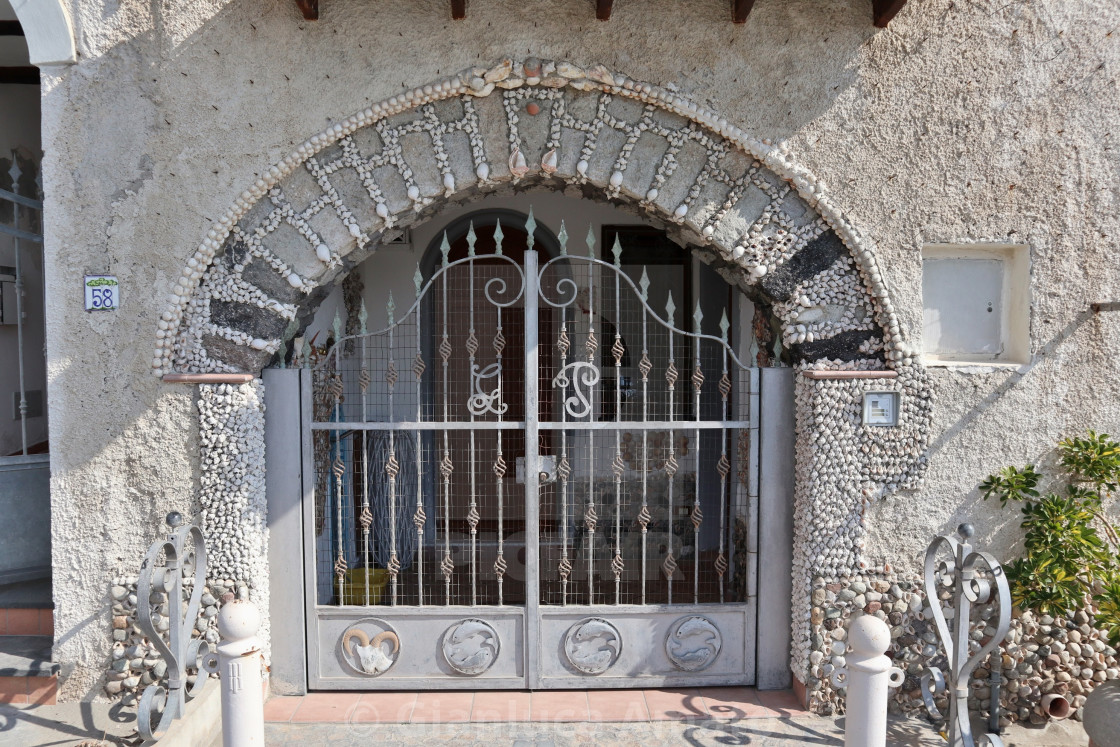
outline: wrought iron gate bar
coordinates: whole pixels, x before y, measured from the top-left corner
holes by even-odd
[[[588,436],[588,503],[585,515],[585,525],[588,531],[587,546],[588,604],[594,604],[594,547],[598,518],[595,506],[594,472],[594,431],[590,430]],[[595,307],[594,286],[595,273],[593,267],[588,273],[588,330],[585,346],[588,367],[582,370],[595,373],[593,379],[589,377],[584,380],[591,386],[599,381],[598,367],[595,366],[595,354],[598,347],[594,332],[594,311]],[[590,226],[587,238],[588,256],[594,258],[595,238]],[[595,422],[597,415],[596,410],[592,404],[589,411],[590,422]],[[565,401],[565,409],[571,399]]]
[[[370,533],[374,521],[369,504],[369,466],[368,431],[361,431],[362,456],[361,461],[362,489],[361,493],[363,506],[359,522],[362,529],[363,541],[363,580],[365,605],[370,605],[370,560],[371,556]],[[361,370],[359,376],[359,386],[361,394],[361,404],[363,419],[368,419],[368,391],[371,381],[367,351],[368,337],[364,336],[361,339],[360,353],[361,357]],[[365,305],[363,300],[359,316],[360,332],[365,334],[368,317]]]
[[[611,566],[615,581],[615,604],[621,604],[621,578],[625,567],[621,550],[622,476],[625,470],[625,464],[622,457],[621,444],[621,430],[615,430],[615,457],[613,467],[615,482],[615,551]],[[625,350],[619,330],[622,318],[620,285],[621,265],[621,248],[617,234],[613,245],[615,290],[615,319],[619,322],[615,326],[615,335],[611,350],[615,366],[615,417],[620,420],[622,411],[621,386],[621,365]]]
[[[696,447],[694,451],[695,471],[694,500],[690,516],[693,527],[693,546],[694,550],[693,569],[694,593],[693,604],[699,603],[699,576],[700,560],[699,556],[700,540],[700,527],[703,519],[700,504],[701,453],[700,442],[700,429],[696,428],[694,434]],[[699,421],[701,412],[701,391],[704,378],[701,367],[700,341],[697,337],[694,350],[695,366],[692,378],[694,392],[694,401],[695,419]],[[702,314],[699,300],[697,300],[694,315],[695,332],[699,333],[701,328]]]
[[[450,550],[450,482],[453,471],[453,464],[450,457],[449,430],[443,429],[443,455],[440,466],[443,487],[444,549],[441,565],[441,571],[445,580],[445,606],[451,605],[451,578],[454,571],[454,565]],[[442,359],[443,411],[444,422],[449,421],[449,400],[448,365],[450,356],[453,352],[448,336],[448,279],[447,270],[449,266],[448,257],[450,248],[447,236],[445,231],[441,245],[442,261],[441,269],[437,272],[442,278],[442,338],[439,351]]]
[[[417,532],[417,550],[416,554],[417,572],[418,606],[424,606],[424,586],[423,579],[424,557],[424,540],[426,524],[426,514],[423,503],[423,459],[419,431],[414,431],[414,442],[417,482],[416,506],[413,519]],[[416,324],[416,351],[412,369],[416,384],[416,421],[422,421],[422,376],[426,368],[422,353],[422,337],[421,324]],[[416,292],[415,306],[418,319],[422,318],[421,297],[422,275],[418,264],[413,280]],[[369,572],[367,563],[367,588]]]
[[[467,520],[470,531],[470,549],[469,566],[471,589],[471,606],[477,605],[477,540],[479,517],[477,503],[476,464],[476,432],[473,428],[469,431],[470,437],[469,464],[470,472],[470,493]],[[473,375],[476,370],[475,357],[478,345],[475,329],[474,282],[475,262],[468,263],[469,283],[469,334],[465,345],[469,356],[469,369]],[[475,235],[472,221],[467,234],[468,250],[468,258],[473,259],[475,255]],[[475,423],[476,415],[474,407],[468,407],[471,423]]]

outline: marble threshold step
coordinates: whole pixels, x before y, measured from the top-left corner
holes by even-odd
[[[48,635],[0,635],[0,703],[50,705],[56,703],[58,665],[51,661],[53,638]]]

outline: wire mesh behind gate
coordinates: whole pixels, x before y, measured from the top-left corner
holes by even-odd
[[[319,359],[305,346],[303,364],[313,366],[317,602],[328,605],[523,605],[532,594],[543,605],[703,603],[743,601],[743,578],[733,578],[732,516],[745,512],[751,434],[749,411],[755,371],[742,365],[729,344],[729,316],[705,321],[700,300],[686,316],[669,294],[658,300],[645,267],[623,264],[617,239],[611,262],[596,258],[591,233],[586,256],[569,255],[562,228],[559,254],[527,273],[536,228],[531,215],[523,241],[503,247],[502,227],[482,238],[494,251],[479,254],[473,225],[460,252],[444,238],[441,261],[428,279],[416,269],[414,302],[401,314],[389,297],[386,328],[368,333],[364,306],[359,334],[344,337],[336,317],[332,347]],[[526,402],[537,401],[538,437],[526,439]],[[526,525],[526,501],[535,498],[540,508],[536,533]],[[526,565],[535,563],[540,575],[536,589],[526,585]],[[523,352],[536,346],[538,366],[527,372]],[[540,302],[538,314],[526,314],[528,293]],[[526,464],[539,464],[539,474],[526,475]]]

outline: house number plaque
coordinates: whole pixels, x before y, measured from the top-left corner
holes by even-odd
[[[90,311],[116,310],[119,305],[119,284],[116,276],[102,275],[85,276],[84,286],[85,290],[85,310]]]

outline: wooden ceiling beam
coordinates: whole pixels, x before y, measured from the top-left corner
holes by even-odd
[[[451,16],[453,20],[462,20],[466,18],[466,8],[467,4],[466,0],[450,0],[451,10]]]
[[[906,0],[872,0],[873,8],[873,21],[875,26],[879,28],[886,28],[889,23],[902,8],[906,4]]]
[[[601,21],[606,21],[610,20],[613,6],[613,0],[596,0],[596,18]]]
[[[740,24],[745,23],[755,3],[755,0],[732,0],[732,17],[733,23]]]
[[[319,0],[296,0],[296,3],[300,10],[305,20],[314,21],[319,20]]]

